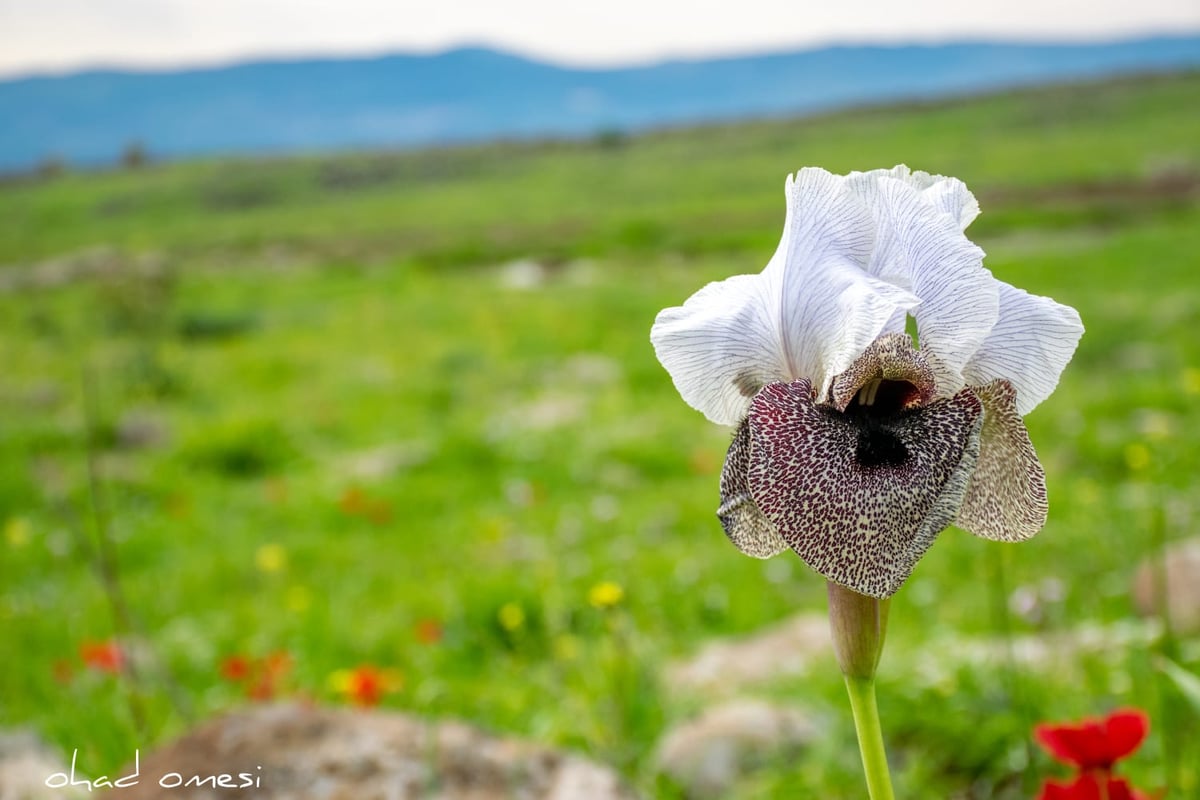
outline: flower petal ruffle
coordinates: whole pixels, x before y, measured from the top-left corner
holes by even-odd
[[[930,176],[914,176],[902,167],[887,173],[852,173],[845,181],[870,209],[878,237],[867,268],[870,273],[895,285],[912,291],[921,301],[912,313],[917,323],[921,349],[937,375],[939,394],[948,397],[964,386],[963,369],[988,336],[1000,314],[996,280],[982,265],[984,252],[963,234],[964,220],[978,211],[967,204],[966,198],[974,199],[964,186],[940,182]],[[903,320],[892,320],[892,326],[902,325]]]
[[[824,391],[833,377],[847,369],[890,323],[918,305],[918,297],[899,286],[870,274],[866,268],[876,245],[877,232],[868,207],[847,186],[843,178],[818,169],[805,169],[787,180],[788,211],[779,248],[761,274],[738,276],[705,286],[682,305],[660,311],[650,333],[659,361],[666,367],[683,399],[715,422],[734,426],[745,416],[752,396],[766,383],[806,377]]]
[[[1031,538],[1044,526],[1048,510],[1045,476],[1023,421],[1017,410],[1017,392],[1006,380],[996,380],[985,386],[971,387],[984,406],[984,417],[980,437],[980,454],[962,506],[955,521],[958,526],[978,536],[992,540],[1015,542]]]
[[[1084,330],[1078,311],[1048,298],[1034,295],[997,280],[1000,317],[962,372],[969,384],[982,385],[998,378],[1007,379],[1016,390],[1016,412],[1024,417],[1053,392],[1063,371],[1073,355]]]
[[[749,416],[750,446],[748,482],[754,502],[768,520],[776,526],[783,540],[813,569],[831,580],[868,596],[886,598],[895,593],[939,533],[953,521],[961,505],[978,453],[982,406],[969,389],[890,419],[885,433],[893,439],[886,459],[864,456],[862,429],[834,409],[815,405],[811,383],[804,379],[787,384],[771,383],[754,397]]]
[[[872,380],[905,382],[911,386],[911,396],[903,402],[902,406],[925,405],[934,398],[935,380],[932,370],[921,353],[913,347],[908,335],[903,333],[893,333],[882,336],[870,345],[848,370],[835,377],[832,383],[829,398],[831,405],[839,411],[844,411],[860,390]]]
[[[750,400],[762,386],[786,374],[786,367],[779,343],[778,326],[769,313],[770,299],[767,288],[759,275],[740,275],[706,285],[688,299],[683,306],[664,309],[658,315],[651,331],[651,339],[658,358],[668,371],[679,393],[688,404],[716,423],[733,425],[745,416]]]

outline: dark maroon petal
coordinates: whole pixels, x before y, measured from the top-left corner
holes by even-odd
[[[908,334],[896,333],[879,337],[858,357],[848,370],[838,375],[833,381],[830,389],[831,403],[837,410],[844,411],[861,389],[876,381],[884,381],[907,384],[907,396],[899,398],[896,407],[908,407],[924,405],[933,398],[935,387],[934,373],[923,354],[914,348]]]
[[[827,578],[863,594],[879,598],[889,597],[898,589],[939,532],[951,523],[960,508],[977,455],[982,406],[969,389],[921,408],[898,412],[864,426],[863,420],[813,402],[811,384],[802,378],[789,384],[771,383],[753,399],[749,416],[750,439],[748,482],[754,502],[791,548],[813,569]]]
[[[751,448],[748,419],[743,419],[728,450],[720,481],[720,494],[721,504],[717,512],[721,524],[731,542],[745,554],[759,558],[768,558],[788,549],[775,526],[762,513],[751,497],[747,479],[747,471]]]
[[[1016,391],[1008,381],[998,379],[984,386],[970,387],[983,404],[984,418],[980,438],[980,455],[962,506],[955,521],[958,526],[984,538],[1002,541],[1023,541],[1035,535],[1044,526],[1048,508],[1044,473],[1017,408]]]

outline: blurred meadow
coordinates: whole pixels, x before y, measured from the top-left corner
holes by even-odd
[[[1142,787],[1170,787],[1169,798],[1200,796],[1200,714],[1158,667],[1163,655],[1196,672],[1200,640],[1134,614],[1133,569],[1168,543],[1199,535],[1200,395],[1200,73],[1001,93],[984,97],[634,135],[608,130],[586,141],[506,143],[417,152],[131,165],[93,172],[53,170],[0,182],[0,726],[28,725],[80,762],[115,766],[220,711],[254,701],[230,658],[287,662],[257,695],[345,703],[345,671],[369,664],[390,675],[381,705],[569,747],[613,765],[647,797],[677,798],[679,790],[651,769],[655,741],[707,700],[672,687],[664,669],[715,637],[750,633],[802,610],[823,611],[826,587],[797,558],[747,559],[728,544],[715,518],[718,475],[730,434],[682,403],[647,341],[653,316],[712,280],[761,269],[779,240],[785,175],[809,164],[840,172],[899,164],[965,179],[984,209],[969,231],[997,278],[1078,308],[1088,330],[1056,393],[1026,419],[1049,479],[1050,522],[1032,542],[1006,546],[947,529],[895,600],[881,668],[880,704],[900,797],[1031,798],[1042,776],[1062,773],[1031,742],[1033,724],[1137,705],[1152,716],[1151,738],[1124,770]],[[863,779],[841,681],[832,657],[828,663],[759,691],[809,709],[822,734],[803,754],[751,773],[732,798],[857,797]],[[1018,644],[1074,637],[1083,630],[1098,642],[1052,664],[1020,658]],[[961,642],[1006,642],[984,660],[955,659]],[[105,669],[105,643],[117,643],[128,669]]]

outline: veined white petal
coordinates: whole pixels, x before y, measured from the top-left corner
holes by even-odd
[[[658,314],[651,331],[651,340],[658,358],[669,373],[682,399],[717,424],[735,425],[746,415],[751,399],[762,385],[785,378],[787,371],[780,346],[778,325],[770,310],[773,305],[767,291],[769,287],[759,275],[738,275],[722,281],[708,284],[693,295],[682,306],[665,309]]]
[[[900,286],[869,274],[865,269],[878,240],[870,210],[846,186],[845,179],[814,167],[799,171],[787,184],[788,215],[780,248],[763,273],[779,309],[780,338],[788,380],[808,378],[823,397],[833,377],[844,371],[884,330],[890,321],[917,306],[918,298]]]
[[[781,243],[761,275],[743,275],[707,285],[680,306],[660,311],[651,332],[651,342],[684,400],[716,423],[735,425],[745,416],[751,398],[765,383],[807,378],[824,393],[835,375],[844,371],[883,331],[889,321],[918,305],[918,297],[865,271],[876,238],[870,210],[844,185],[844,179],[816,168],[803,170],[787,182],[788,211]]]
[[[1073,355],[1084,330],[1078,311],[1046,297],[1033,295],[996,279],[999,299],[999,319],[963,371],[965,379],[972,385],[983,385],[999,378],[1009,381],[1016,390],[1016,406],[1019,414],[1026,415],[1051,394],[1058,383],[1060,375]]]
[[[913,313],[919,330],[920,347],[936,372],[939,396],[953,395],[964,383],[962,370],[987,337],[999,317],[999,304],[995,280],[982,265],[983,252],[962,233],[963,220],[971,216],[970,193],[956,187],[948,180],[922,174],[895,177],[894,172],[885,174],[862,173],[849,176],[846,182],[870,209],[878,237],[867,268],[875,276],[912,291],[921,301]]]
[[[873,180],[883,177],[895,178],[909,184],[918,190],[925,201],[952,218],[963,231],[980,213],[979,203],[964,182],[956,178],[910,170],[906,165],[898,165],[890,169],[880,169],[862,173],[852,173],[852,177],[860,175]]]

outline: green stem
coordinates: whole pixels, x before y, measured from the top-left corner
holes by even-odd
[[[845,682],[848,692],[867,783],[870,800],[894,800],[876,701],[874,679],[845,676]]]

